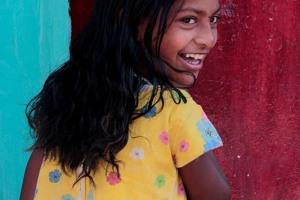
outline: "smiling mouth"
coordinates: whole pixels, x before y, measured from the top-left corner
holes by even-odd
[[[183,60],[192,65],[197,65],[201,64],[203,59],[206,56],[203,54],[187,54],[183,53],[179,55],[183,58]]]

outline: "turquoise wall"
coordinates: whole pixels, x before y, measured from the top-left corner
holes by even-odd
[[[70,21],[68,11],[69,6],[67,0],[0,0],[0,24],[1,28],[0,35],[0,159],[0,200],[10,200],[19,199],[19,195],[21,187],[24,172],[29,155],[25,150],[31,143],[31,139],[29,136],[29,130],[24,113],[25,105],[41,88],[43,83],[49,72],[58,66],[67,59],[70,34]]]

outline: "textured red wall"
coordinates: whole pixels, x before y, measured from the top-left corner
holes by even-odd
[[[202,71],[198,80],[199,84],[191,91],[197,102],[202,105],[222,136],[225,146],[215,152],[230,182],[234,199],[261,199],[280,200],[284,199],[293,200],[300,199],[300,85],[300,26],[299,22],[300,4],[299,0],[245,0],[241,1],[235,0],[223,0],[222,20],[219,27],[219,42],[215,48],[206,60],[205,67]],[[90,15],[93,0],[71,0],[71,14],[73,21],[73,31],[75,35],[83,25]]]
[[[221,162],[232,186],[233,199],[300,199],[300,87],[300,29],[299,22],[296,16],[300,13],[300,2],[291,0],[255,0],[249,1],[223,0],[223,20],[220,25],[219,34],[220,40],[199,78],[199,86],[192,91],[194,95],[207,111],[209,115],[223,137],[225,146],[217,152]]]

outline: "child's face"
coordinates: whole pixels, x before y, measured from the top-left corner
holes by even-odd
[[[160,50],[160,54],[162,59],[175,68],[193,73],[196,78],[203,64],[203,60],[209,52],[214,46],[217,40],[217,24],[220,7],[219,0],[184,0],[184,2],[180,1],[171,8],[169,15],[169,20],[171,24],[163,37]],[[179,73],[173,70],[169,67],[166,68],[168,79],[175,86],[186,86],[190,85],[194,82],[194,78],[190,75],[185,73]]]

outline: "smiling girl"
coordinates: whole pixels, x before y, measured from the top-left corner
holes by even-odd
[[[27,115],[30,125],[34,132],[35,144],[31,147],[33,151],[26,168],[20,200],[34,199],[60,199],[64,200],[83,199],[230,199],[230,191],[228,183],[212,151],[223,144],[220,137],[200,106],[196,104],[186,90],[193,86],[206,56],[216,43],[220,5],[218,0],[97,0],[95,6],[95,10],[91,21],[82,33],[71,41],[70,59],[48,77],[41,92],[28,104]]]

